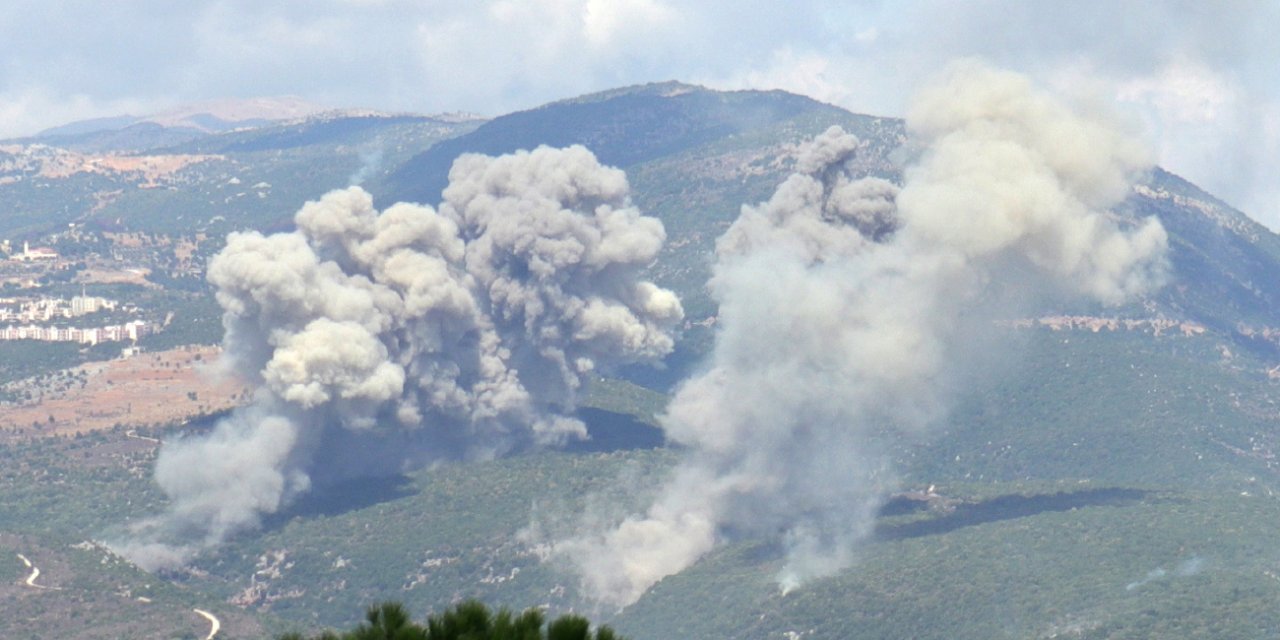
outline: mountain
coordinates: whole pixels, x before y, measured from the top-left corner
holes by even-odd
[[[14,141],[0,145],[0,198],[11,212],[0,220],[0,235],[26,237],[47,234],[73,223],[109,231],[129,230],[177,234],[220,233],[242,226],[268,227],[288,220],[300,205],[326,191],[373,178],[435,142],[473,129],[479,122],[468,118],[381,114],[364,110],[328,110],[301,118],[215,133],[166,127],[153,122],[135,124],[124,129],[81,135],[79,144],[59,146],[57,137],[39,141]],[[87,135],[104,144],[88,144]]]
[[[715,239],[737,216],[741,205],[764,201],[790,170],[796,144],[832,125],[840,125],[868,144],[860,156],[865,174],[900,180],[890,155],[906,138],[901,120],[858,115],[800,96],[779,92],[720,92],[678,83],[662,83],[598,93],[496,118],[467,134],[436,144],[369,187],[385,205],[398,200],[436,203],[454,158],[463,153],[499,154],[544,145],[582,144],[593,150],[602,162],[625,169],[633,186],[633,197],[642,210],[663,220],[670,236],[679,240],[668,245],[652,272],[658,282],[678,291],[696,321],[715,314],[702,288],[710,275],[707,257]],[[1202,323],[1241,348],[1275,355],[1280,344],[1267,337],[1280,325],[1280,282],[1272,276],[1280,264],[1280,236],[1176,175],[1157,167],[1117,211],[1127,225],[1146,215],[1155,215],[1170,233],[1175,285],[1160,292],[1146,311],[1131,309],[1124,313],[1160,315]],[[1098,313],[1096,308],[1081,308],[1080,313]]]
[[[462,153],[502,154],[543,145],[561,147],[577,144],[588,146],[602,163],[626,169],[645,162],[666,157],[744,133],[775,127],[785,121],[849,115],[841,110],[786,92],[719,92],[676,82],[666,82],[593,94],[495,118],[468,135],[430,149],[408,161],[387,179],[385,199],[437,203],[453,159]]]
[[[594,382],[581,416],[598,439],[574,451],[532,453],[479,463],[401,470],[316,491],[177,573],[148,576],[90,542],[163,508],[165,499],[149,479],[156,443],[207,427],[201,422],[43,438],[4,434],[0,485],[0,549],[34,558],[57,593],[24,588],[26,568],[11,562],[0,602],[0,636],[28,637],[32,619],[73,635],[102,620],[99,637],[170,637],[199,626],[179,616],[196,606],[213,612],[244,636],[296,627],[349,626],[372,601],[403,600],[416,615],[472,595],[518,609],[593,610],[574,577],[525,542],[531,522],[549,526],[594,509],[637,510],[643,497],[626,489],[666,475],[680,455],[652,428],[672,386],[701,364],[719,313],[706,289],[714,243],[745,205],[765,200],[795,167],[797,144],[837,124],[864,141],[859,172],[900,182],[897,154],[907,136],[901,120],[857,114],[784,92],[722,92],[680,83],[659,83],[583,96],[488,120],[354,113],[323,115],[233,131],[201,131],[104,164],[106,154],[27,144],[0,148],[0,230],[40,238],[73,222],[114,234],[217,235],[236,228],[287,229],[294,209],[328,189],[362,181],[382,206],[401,199],[436,204],[459,153],[501,153],[542,145],[584,144],[606,163],[625,168],[636,206],[664,221],[669,241],[648,274],[681,295],[690,321],[665,370],[630,368]],[[1155,215],[1170,234],[1171,284],[1134,304],[1113,308],[1074,300],[1036,303],[998,333],[1011,354],[991,369],[961,372],[965,382],[936,434],[885,446],[899,481],[852,567],[783,595],[775,581],[784,553],[781,543],[725,532],[726,543],[688,570],[665,578],[627,609],[592,612],[636,640],[676,637],[712,638],[1271,637],[1279,630],[1280,554],[1273,545],[1280,481],[1277,381],[1280,369],[1280,237],[1174,173],[1155,168],[1112,213],[1122,227]],[[179,304],[218,324],[207,290],[198,289]],[[28,375],[75,379],[51,370]]]
[[[45,129],[35,134],[32,138],[43,138],[70,137],[105,131],[117,131],[145,120],[136,116],[125,115],[87,119]]]
[[[52,127],[35,135],[32,140],[49,143],[85,143],[94,134],[117,132],[143,124],[191,134],[219,133],[235,129],[254,128],[273,123],[301,119],[329,110],[294,96],[286,96],[239,100],[219,100],[179,106],[150,115],[122,115],[84,120]]]
[[[145,116],[117,116],[84,120],[46,129],[33,136],[6,141],[14,144],[51,146],[88,154],[119,153],[138,154],[201,140],[219,134],[234,132],[245,132],[282,125],[304,125],[308,123],[350,120],[375,120],[420,117],[407,114],[391,114],[369,109],[336,109],[313,104],[296,97],[277,97],[212,101],[185,105]],[[431,119],[443,122],[464,123],[481,119],[468,114],[444,114]]]
[[[737,216],[742,204],[763,201],[790,171],[795,146],[835,124],[869,141],[865,167],[867,174],[893,176],[894,168],[887,155],[901,144],[904,134],[900,120],[855,114],[802,96],[779,91],[721,92],[674,81],[606,91],[495,118],[467,134],[434,145],[368,187],[382,207],[398,200],[437,204],[454,158],[463,153],[499,154],[545,145],[558,147],[579,144],[587,147],[605,164],[626,170],[639,209],[662,220],[671,239],[651,274],[657,282],[678,291],[691,319],[705,321],[716,313],[703,288],[710,274],[708,257],[715,239]],[[708,333],[700,326],[693,326],[687,344],[705,346]],[[663,380],[676,380],[687,370],[675,362]],[[676,359],[686,363],[696,356],[681,352]]]

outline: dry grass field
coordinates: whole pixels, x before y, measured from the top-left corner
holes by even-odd
[[[9,389],[31,397],[29,401],[0,405],[0,431],[17,431],[48,435],[81,433],[111,428],[115,426],[142,427],[169,423],[224,410],[237,404],[246,393],[245,384],[224,374],[217,366],[218,347],[190,346],[162,352],[144,353],[108,361],[89,363],[50,375],[11,383]]]

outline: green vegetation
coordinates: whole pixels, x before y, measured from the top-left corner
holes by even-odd
[[[615,509],[639,509],[642,496],[618,485],[619,476],[647,484],[665,474],[674,458],[669,450],[643,449],[625,453],[593,454],[537,453],[484,463],[446,464],[405,475],[332,484],[309,495],[265,522],[263,530],[203,554],[196,564],[208,577],[188,582],[218,600],[237,600],[253,611],[269,611],[284,618],[318,626],[341,627],[354,623],[348,613],[371,601],[398,600],[415,610],[438,609],[461,599],[474,598],[499,606],[516,607],[529,602],[547,604],[551,613],[580,610],[587,604],[574,589],[567,589],[563,566],[542,562],[532,546],[537,535],[528,529],[534,521],[548,533],[571,529],[588,504]]]
[[[119,183],[102,175],[91,173],[76,173],[61,179],[40,177],[30,174],[23,179],[0,186],[0,199],[5,205],[5,214],[0,217],[0,237],[15,239],[37,236],[66,228],[66,224],[80,220],[84,213],[96,205],[96,194],[111,192],[120,188]],[[0,154],[1,158],[9,154]]]
[[[38,559],[53,581],[72,574],[86,603],[128,587],[135,594],[178,605],[233,601],[277,634],[299,626],[349,628],[359,622],[343,614],[370,602],[403,600],[411,611],[439,610],[472,597],[501,606],[546,602],[549,615],[582,610],[633,638],[708,637],[773,638],[801,632],[808,638],[891,637],[942,638],[979,637],[1267,637],[1280,627],[1272,602],[1280,595],[1280,555],[1271,542],[1280,507],[1273,488],[1275,474],[1259,466],[1252,482],[1235,471],[1231,452],[1211,463],[1181,465],[1185,479],[1178,483],[1160,459],[1197,442],[1182,435],[1204,415],[1164,416],[1149,434],[1119,430],[1106,442],[1061,464],[1073,473],[1061,479],[1048,450],[1062,445],[1054,438],[1100,437],[1087,412],[1052,426],[1052,434],[1021,427],[1016,415],[970,414],[965,408],[939,444],[917,448],[907,487],[933,483],[950,505],[939,509],[901,500],[890,503],[850,569],[782,595],[774,581],[784,551],[773,542],[735,539],[684,573],[665,579],[636,604],[619,613],[596,610],[561,564],[540,560],[530,523],[552,536],[574,530],[584,513],[626,513],[644,504],[643,488],[662,478],[679,454],[665,449],[582,455],[542,453],[484,463],[443,465],[404,476],[323,487],[265,523],[265,529],[200,556],[193,571],[163,578],[140,573],[96,550],[70,548],[164,507],[146,475],[155,450],[144,441],[111,433],[10,445],[0,450],[3,477],[0,531],[45,542]],[[1136,336],[1071,334],[1070,348],[1045,384],[1063,397],[1045,398],[1042,416],[1055,413],[1054,405],[1100,389],[1080,385],[1109,370],[1101,354],[1110,352],[1160,368],[1173,355]],[[1051,357],[1064,334],[1045,331],[1029,350],[1029,370],[1040,371],[1039,357]],[[21,618],[0,608],[0,635],[18,635]],[[1228,412],[1217,418],[1231,429],[1244,428],[1239,415]],[[1015,373],[993,386],[1033,384]],[[1022,454],[1043,461],[1043,471],[1016,461]],[[83,621],[116,618],[89,607]],[[1223,448],[1206,439],[1203,452]],[[1116,384],[1104,374],[1097,385]]]
[[[973,638],[1016,637],[1167,638],[1270,637],[1280,626],[1280,614],[1262,603],[1280,596],[1280,583],[1273,577],[1280,555],[1271,543],[1268,521],[1280,514],[1280,501],[1267,497],[1191,492],[1164,493],[1129,489],[1080,489],[1089,485],[1019,483],[976,486],[970,507],[987,515],[970,519],[962,506],[951,513],[911,513],[883,518],[879,535],[858,550],[854,568],[782,595],[772,577],[781,566],[780,550],[746,540],[721,550],[688,571],[667,579],[613,621],[619,629],[638,638],[700,637],[775,638],[798,632],[813,638]],[[946,495],[964,495],[969,485],[940,488]],[[911,522],[934,523],[931,527],[910,527]],[[992,491],[1012,493],[986,498]]]
[[[600,377],[590,380],[581,406],[632,416],[639,421],[650,424],[656,424],[656,418],[665,408],[667,400],[666,396],[641,386],[620,379]]]
[[[1267,363],[1244,352],[1222,357],[1229,344],[1212,335],[1184,336],[1176,332],[1158,337],[1138,331],[1055,331],[1045,328],[1006,333],[999,341],[1013,347],[991,372],[968,371],[970,386],[942,427],[924,442],[896,445],[893,455],[909,481],[921,484],[952,481],[1005,481],[1078,479],[1127,485],[1185,487],[1213,486],[1229,490],[1258,490],[1261,485],[1280,492],[1278,468],[1271,452],[1280,448],[1274,426],[1280,412],[1272,399],[1276,386],[1266,373]]]
[[[222,311],[213,296],[207,293],[202,295],[191,295],[181,298],[179,304],[175,304],[167,326],[161,331],[143,337],[139,342],[142,347],[148,350],[164,350],[191,344],[218,344],[222,341],[223,329],[221,321]]]
[[[109,527],[141,517],[164,505],[147,474],[154,457],[154,447],[144,441],[125,436],[123,428],[112,432],[89,433],[72,437],[47,437],[26,442],[0,445],[0,493],[6,497],[0,504],[0,531],[74,543],[102,533]]]
[[[504,608],[492,613],[481,601],[469,600],[450,608],[443,613],[430,615],[425,624],[413,623],[403,605],[390,602],[372,606],[367,610],[365,622],[355,629],[340,635],[328,631],[315,636],[313,640],[624,640],[606,626],[597,628],[592,634],[588,619],[567,613],[546,624],[544,615],[538,609],[528,609],[517,615]],[[301,634],[290,633],[279,636],[279,640],[305,640]]]
[[[32,340],[20,340],[16,341],[0,341],[0,381],[6,382],[74,366],[85,360],[81,345],[70,343],[51,343]]]
[[[0,385],[32,377],[37,382],[64,380],[69,382],[71,375],[66,369],[88,362],[104,360],[119,356],[121,348],[128,343],[101,343],[92,346],[66,342],[48,342],[32,340],[0,341]],[[21,402],[32,400],[32,391],[0,390],[0,401]]]

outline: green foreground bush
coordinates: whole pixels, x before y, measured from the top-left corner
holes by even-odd
[[[499,609],[496,614],[481,602],[470,600],[452,607],[441,614],[428,616],[425,626],[413,622],[402,604],[390,602],[370,606],[366,614],[366,621],[355,629],[341,634],[329,631],[313,636],[311,640],[626,640],[606,626],[598,627],[593,634],[588,619],[574,615],[562,615],[544,627],[545,617],[541,611],[531,608],[517,615],[505,608]],[[278,636],[278,640],[307,640],[306,636],[296,633]]]

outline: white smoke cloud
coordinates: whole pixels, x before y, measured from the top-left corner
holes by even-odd
[[[253,401],[218,424],[209,436],[166,442],[156,465],[156,480],[171,500],[167,513],[140,524],[116,549],[146,569],[170,568],[282,508],[316,481],[352,473],[395,473],[405,466],[443,458],[486,458],[526,446],[551,445],[586,436],[585,426],[572,415],[584,375],[598,367],[660,359],[673,349],[672,330],[684,316],[675,294],[639,279],[639,271],[653,260],[666,237],[661,222],[641,215],[630,203],[624,173],[600,165],[586,148],[544,149],[494,158],[467,154],[456,161],[440,208],[398,203],[379,214],[367,193],[355,186],[306,204],[295,216],[297,231],[266,236],[255,232],[230,234],[225,249],[211,261],[208,274],[224,312],[226,354],[237,372],[258,385]]]
[[[965,346],[988,293],[1006,281],[1020,282],[1032,272],[1061,289],[1116,304],[1160,285],[1165,277],[1166,232],[1153,218],[1125,232],[1105,211],[1124,197],[1134,176],[1148,166],[1149,156],[1097,115],[1074,112],[1034,89],[1022,76],[967,62],[954,65],[916,100],[907,121],[914,151],[900,189],[877,178],[854,179],[844,164],[858,152],[859,140],[835,128],[817,137],[796,161],[796,170],[765,204],[744,207],[741,216],[720,240],[711,291],[721,306],[715,347],[707,370],[680,386],[662,422],[669,439],[687,449],[685,456],[650,507],[607,528],[555,542],[555,553],[575,563],[585,592],[617,606],[631,603],[660,578],[683,570],[725,540],[743,536],[779,539],[786,546],[786,562],[777,577],[784,591],[849,566],[856,542],[870,534],[881,499],[895,484],[880,448],[887,442],[923,433],[944,416],[951,372],[972,363]]]

